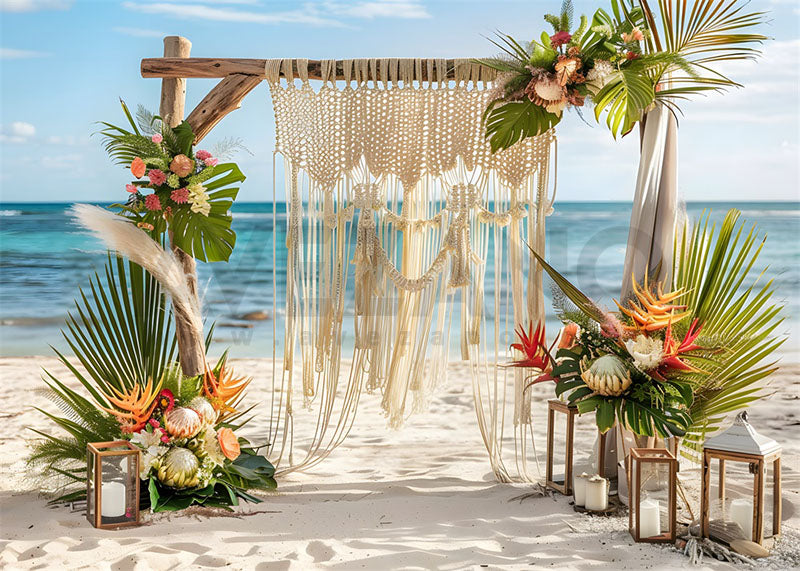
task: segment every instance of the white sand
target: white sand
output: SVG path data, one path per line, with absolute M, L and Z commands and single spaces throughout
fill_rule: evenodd
M 376 569 L 514 567 L 661 569 L 688 567 L 688 560 L 672 548 L 633 543 L 627 531 L 627 518 L 594 518 L 574 512 L 563 495 L 510 502 L 530 487 L 495 483 L 475 422 L 470 384 L 456 364 L 449 386 L 443 388 L 427 414 L 415 416 L 401 432 L 385 431 L 377 396 L 364 396 L 355 428 L 343 446 L 313 472 L 280 479 L 278 493 L 266 496 L 264 503 L 243 505 L 229 518 L 204 511 L 144 517 L 143 527 L 114 531 L 92 529 L 82 513 L 71 513 L 67 507 L 48 507 L 23 469 L 27 435 L 24 427 L 51 426 L 32 406 L 55 408 L 38 393 L 40 366 L 67 379 L 66 369 L 51 358 L 0 358 L 0 448 L 2 520 L 0 563 L 6 569 L 42 568 L 159 569 L 218 567 L 249 569 L 334 567 Z M 784 539 L 777 556 L 760 562 L 779 569 L 800 563 L 798 552 L 800 489 L 800 367 L 790 367 L 773 380 L 778 393 L 751 409 L 751 422 L 761 431 L 784 445 Z M 254 401 L 266 395 L 268 362 L 256 360 L 235 361 L 236 370 L 256 376 L 249 398 Z M 539 448 L 543 453 L 547 389 L 541 388 L 537 411 Z M 690 492 L 699 488 L 699 471 L 685 464 L 680 474 Z M 730 567 L 708 559 L 704 568 Z M 592 446 L 583 435 L 577 446 Z M 256 423 L 248 435 L 257 435 Z

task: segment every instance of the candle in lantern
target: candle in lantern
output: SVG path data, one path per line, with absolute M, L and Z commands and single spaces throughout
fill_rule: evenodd
M 125 515 L 126 511 L 126 489 L 124 483 L 112 481 L 110 482 L 103 482 L 101 490 L 101 517 L 120 517 Z
M 589 477 L 586 472 L 573 476 L 573 485 L 575 505 L 581 507 L 585 506 L 586 490 L 586 484 Z
M 639 535 L 642 539 L 661 535 L 660 516 L 660 502 L 656 500 L 646 499 L 641 502 L 639 506 Z
M 585 506 L 587 510 L 598 511 L 607 509 L 608 505 L 608 480 L 599 475 L 595 475 L 586 481 L 585 492 Z
M 731 502 L 729 514 L 732 521 L 738 524 L 743 530 L 745 535 L 745 539 L 752 540 L 753 511 L 753 505 L 751 501 L 746 499 L 735 499 Z

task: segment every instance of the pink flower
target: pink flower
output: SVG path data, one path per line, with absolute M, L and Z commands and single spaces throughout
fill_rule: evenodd
M 200 150 L 196 151 L 195 156 L 197 159 L 205 161 L 205 160 L 210 158 L 212 157 L 211 153 L 205 150 Z
M 159 169 L 151 169 L 148 174 L 150 182 L 153 186 L 159 186 L 165 183 L 167 177 L 164 172 Z
M 557 48 L 570 42 L 572 38 L 571 34 L 565 31 L 559 31 L 550 37 L 551 45 L 553 48 Z
M 187 202 L 188 198 L 188 190 L 185 188 L 180 188 L 172 191 L 170 197 L 172 201 L 178 204 L 182 204 Z
M 155 133 L 151 138 L 151 140 L 155 143 L 160 144 L 163 140 L 163 136 L 159 133 Z
M 152 418 L 149 421 L 149 423 L 152 427 L 157 428 L 161 427 L 160 426 L 160 424 L 156 419 Z
M 170 440 L 168 435 L 167 434 L 163 434 L 161 438 L 161 441 L 165 443 L 168 443 Z
M 132 184 L 126 184 L 125 189 L 126 187 L 126 191 L 133 194 L 133 193 L 137 193 L 138 191 L 136 186 Z
M 638 27 L 634 27 L 630 34 L 624 32 L 621 36 L 624 42 L 627 43 L 640 42 L 644 40 L 644 36 L 642 31 Z
M 209 157 L 203 161 L 206 166 L 215 166 L 219 163 L 217 158 Z
M 145 207 L 149 210 L 154 211 L 161 210 L 162 207 L 159 199 L 157 195 L 152 194 L 145 197 Z

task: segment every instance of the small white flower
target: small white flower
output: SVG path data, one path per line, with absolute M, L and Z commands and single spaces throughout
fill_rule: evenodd
M 654 369 L 659 366 L 663 358 L 663 342 L 655 338 L 650 338 L 640 333 L 635 340 L 629 340 L 625 341 L 626 348 L 631 356 L 633 357 L 635 366 L 641 370 L 646 371 Z
M 206 191 L 206 188 L 199 183 L 195 183 L 188 186 L 187 189 L 189 193 L 188 197 L 188 201 L 191 205 L 190 209 L 192 212 L 199 213 L 205 216 L 209 215 L 211 207 L 208 202 L 209 196 Z
M 132 443 L 143 449 L 147 449 L 153 446 L 159 446 L 161 443 L 161 433 L 156 431 L 150 432 L 142 429 L 141 431 L 133 434 L 131 438 Z
M 169 449 L 169 447 L 153 445 L 144 450 L 141 455 L 140 464 L 140 479 L 146 479 L 149 475 L 150 471 L 154 463 L 162 457 Z

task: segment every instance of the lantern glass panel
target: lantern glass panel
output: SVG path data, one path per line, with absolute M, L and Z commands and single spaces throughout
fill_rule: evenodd
M 751 471 L 751 464 L 754 468 L 756 464 L 749 461 L 737 461 L 729 458 L 723 459 L 715 458 L 711 463 L 710 475 L 709 514 L 709 524 L 712 535 L 718 529 L 727 529 L 727 533 L 731 533 L 730 529 L 733 524 L 739 525 L 744 539 L 753 540 L 754 501 L 756 481 L 755 476 Z
M 97 527 L 117 527 L 137 524 L 139 517 L 139 451 L 126 442 L 93 443 L 89 445 L 87 456 L 87 518 Z
M 676 477 L 677 461 L 669 451 L 657 449 L 634 449 L 631 454 L 629 467 L 630 473 L 630 521 L 631 533 L 637 541 L 662 542 L 674 541 L 675 534 L 676 486 Z

